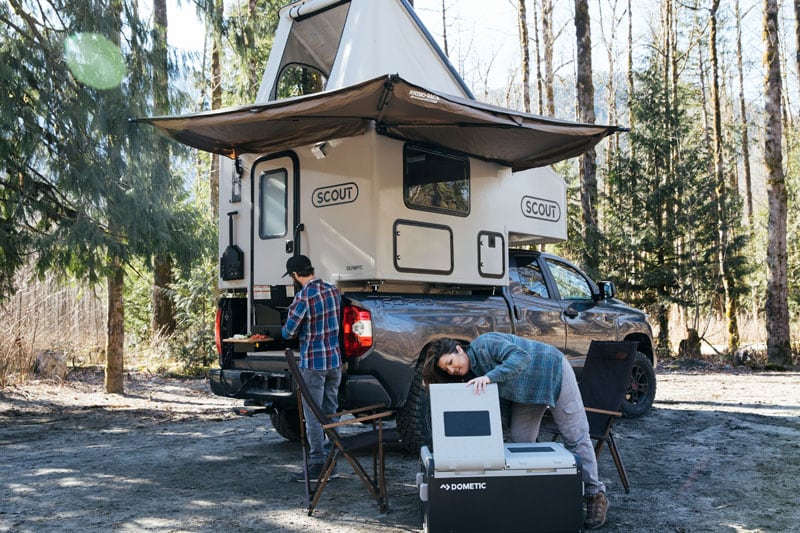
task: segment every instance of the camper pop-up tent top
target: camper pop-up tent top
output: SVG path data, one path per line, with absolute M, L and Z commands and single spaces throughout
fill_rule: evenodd
M 286 258 L 299 252 L 312 257 L 319 275 L 343 285 L 352 282 L 363 287 L 423 286 L 504 284 L 508 281 L 505 261 L 508 246 L 565 240 L 567 235 L 565 187 L 563 179 L 544 166 L 584 152 L 619 128 L 561 121 L 476 102 L 406 0 L 312 0 L 284 6 L 256 104 L 183 116 L 141 119 L 188 146 L 227 156 L 222 158 L 219 203 L 220 256 L 242 260 L 235 246 L 244 249 L 244 268 L 221 268 L 221 289 L 248 291 L 252 316 L 253 300 L 268 299 L 274 290 L 290 295 L 293 289 L 283 275 Z

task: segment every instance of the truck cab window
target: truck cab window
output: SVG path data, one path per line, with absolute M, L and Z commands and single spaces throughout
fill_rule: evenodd
M 525 266 L 518 266 L 517 271 L 520 282 L 521 289 L 524 294 L 544 298 L 549 298 L 549 294 L 539 265 L 535 261 Z
M 439 212 L 459 216 L 467 216 L 470 211 L 469 161 L 464 157 L 440 153 L 427 149 L 406 145 L 404 149 L 404 203 L 411 209 L 416 209 Z
M 566 264 L 548 259 L 547 261 L 561 298 L 567 300 L 592 300 L 592 291 L 588 280 L 577 270 Z
M 277 169 L 269 171 L 262 172 L 259 180 L 260 200 L 259 233 L 260 238 L 266 239 L 286 236 L 287 218 L 287 185 L 288 175 L 285 169 Z

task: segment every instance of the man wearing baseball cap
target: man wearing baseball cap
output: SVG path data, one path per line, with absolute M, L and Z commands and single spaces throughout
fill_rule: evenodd
M 339 346 L 340 293 L 335 286 L 316 277 L 310 258 L 304 255 L 296 255 L 287 259 L 285 276 L 290 275 L 302 288 L 296 294 L 288 309 L 287 319 L 281 331 L 283 337 L 288 340 L 299 335 L 300 347 L 300 371 L 317 403 L 325 413 L 338 412 L 338 390 L 342 379 L 341 357 Z M 304 404 L 307 437 L 309 444 L 309 478 L 312 482 L 318 478 L 321 472 L 325 457 L 323 428 Z M 294 480 L 302 482 L 306 479 L 301 472 Z

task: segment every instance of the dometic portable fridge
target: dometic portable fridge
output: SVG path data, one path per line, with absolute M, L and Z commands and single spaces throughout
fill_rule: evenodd
M 420 472 L 416 475 L 423 516 L 423 529 L 427 532 L 553 532 L 580 531 L 583 524 L 583 489 L 579 459 L 558 443 L 514 443 L 504 444 L 497 386 L 491 383 L 484 394 L 476 395 L 465 384 L 431 384 L 430 389 L 432 440 L 433 451 L 424 445 L 420 452 Z

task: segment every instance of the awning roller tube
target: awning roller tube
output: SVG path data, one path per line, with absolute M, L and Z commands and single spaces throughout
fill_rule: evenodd
M 289 15 L 292 19 L 297 19 L 309 16 L 317 12 L 348 1 L 350 0 L 312 0 L 299 6 L 291 8 Z

